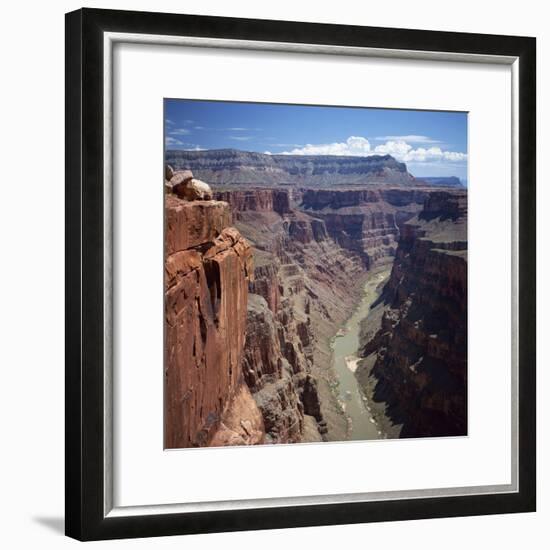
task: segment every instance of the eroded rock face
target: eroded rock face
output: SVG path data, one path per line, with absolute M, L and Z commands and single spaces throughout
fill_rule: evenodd
M 465 333 L 461 333 L 465 314 L 466 270 L 465 205 L 464 194 L 435 190 L 372 187 L 367 190 L 281 189 L 223 189 L 215 191 L 216 200 L 186 202 L 170 191 L 166 196 L 166 416 L 173 428 L 166 432 L 166 447 L 345 440 L 349 424 L 336 395 L 330 340 L 357 303 L 370 268 L 396 259 L 384 296 L 387 302 L 379 329 L 365 343 L 364 353 L 376 364 L 374 369 L 358 368 L 357 376 L 376 376 L 379 399 L 386 401 L 397 421 L 407 417 L 411 420 L 402 426 L 402 435 L 452 435 L 464 429 L 458 421 L 465 406 Z
M 225 201 L 229 203 L 237 219 L 240 212 L 248 211 L 265 212 L 275 212 L 282 214 L 290 212 L 290 199 L 288 190 L 283 190 L 260 188 L 244 189 L 226 191 L 218 191 L 215 195 L 216 199 Z
M 166 195 L 165 283 L 165 447 L 172 448 L 226 444 L 252 444 L 264 442 L 264 429 L 262 416 L 245 383 L 241 367 L 246 329 L 248 286 L 253 277 L 252 248 L 235 228 L 229 227 L 230 218 L 229 204 L 218 201 L 183 201 L 173 195 Z
M 364 342 L 363 355 L 365 359 L 355 373 L 367 391 L 374 383 L 373 400 L 385 405 L 387 414 L 395 426 L 399 426 L 398 434 L 402 437 L 466 435 L 467 431 L 467 236 L 466 224 L 467 201 L 465 192 L 435 192 L 429 195 L 421 212 L 404 225 L 391 275 L 382 295 L 385 304 L 379 330 Z
M 196 201 L 191 205 L 173 195 L 167 195 L 165 199 L 165 249 L 167 257 L 174 252 L 197 247 L 204 243 L 212 242 L 225 228 L 231 226 L 231 212 L 228 204 L 221 201 Z
M 370 269 L 376 265 L 393 261 L 397 245 L 400 229 L 405 221 L 411 218 L 422 209 L 424 202 L 430 191 L 421 188 L 413 189 L 374 186 L 371 188 L 335 190 L 327 189 L 302 189 L 300 209 L 322 220 L 329 236 L 343 248 L 361 255 L 366 268 Z
M 366 157 L 323 155 L 273 155 L 229 149 L 196 151 L 170 150 L 166 152 L 166 161 L 176 168 L 189 168 L 200 177 L 214 184 L 269 185 L 291 184 L 296 185 L 340 185 L 377 183 L 414 184 L 415 178 L 408 172 L 405 164 L 398 161 L 390 155 L 375 155 Z
M 233 212 L 236 227 L 248 238 L 254 248 L 255 266 L 254 281 L 249 284 L 249 309 L 243 365 L 244 376 L 262 413 L 266 431 L 266 441 L 276 443 L 346 439 L 347 420 L 332 389 L 335 382 L 331 364 L 330 338 L 334 335 L 334 327 L 347 317 L 366 273 L 360 257 L 341 248 L 329 235 L 324 221 L 309 213 L 300 211 L 296 205 L 301 195 L 289 190 L 277 190 L 277 196 L 286 195 L 276 200 L 273 190 L 266 189 L 253 196 L 258 190 L 224 191 L 223 197 L 232 205 L 244 208 Z

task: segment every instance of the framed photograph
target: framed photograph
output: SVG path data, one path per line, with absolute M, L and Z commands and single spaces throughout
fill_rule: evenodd
M 88 540 L 535 511 L 535 489 L 535 38 L 87 9 L 66 15 L 66 534 Z

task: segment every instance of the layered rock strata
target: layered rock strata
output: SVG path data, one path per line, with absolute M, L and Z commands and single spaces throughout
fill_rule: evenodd
M 393 261 L 402 224 L 419 212 L 430 191 L 425 189 L 411 189 L 380 187 L 369 189 L 323 190 L 306 189 L 302 192 L 300 208 L 304 211 L 310 213 L 324 222 L 328 234 L 344 249 L 355 252 L 362 258 L 366 269 L 371 269 L 376 265 Z
M 338 401 L 335 390 L 337 383 L 332 367 L 332 355 L 329 344 L 337 329 L 353 309 L 370 268 L 385 261 L 392 253 L 379 254 L 378 249 L 382 246 L 393 249 L 402 221 L 411 217 L 422 207 L 426 192 L 393 191 L 386 195 L 380 192 L 358 193 L 345 190 L 334 192 L 328 198 L 322 190 L 285 190 L 258 188 L 217 191 L 216 198 L 222 198 L 232 206 L 236 226 L 254 247 L 255 267 L 254 282 L 250 282 L 249 309 L 243 367 L 245 378 L 263 415 L 268 442 L 283 442 L 345 439 L 348 427 L 346 418 Z M 358 240 L 355 225 L 359 225 L 362 237 Z M 357 208 L 356 212 L 350 213 L 346 208 Z
M 165 198 L 166 217 L 165 246 L 165 448 L 217 445 L 255 444 L 264 442 L 264 426 L 262 416 L 245 382 L 241 367 L 245 340 L 248 294 L 248 285 L 253 277 L 252 248 L 234 227 L 230 227 L 231 217 L 229 204 L 219 201 L 184 201 L 169 193 Z
M 403 225 L 390 278 L 383 290 L 377 309 L 363 325 L 363 357 L 356 374 L 386 430 L 391 435 L 403 437 L 444 436 L 465 435 L 467 431 L 467 201 L 465 191 L 432 192 L 426 199 L 422 212 Z
M 389 155 L 375 155 L 363 157 L 353 156 L 318 155 L 274 155 L 230 149 L 200 151 L 166 150 L 166 162 L 178 169 L 190 169 L 199 177 L 213 184 L 231 184 L 273 186 L 288 185 L 311 186 L 385 183 L 415 185 L 417 180 L 407 171 L 406 165 Z

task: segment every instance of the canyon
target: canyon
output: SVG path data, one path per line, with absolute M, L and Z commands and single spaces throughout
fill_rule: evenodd
M 207 446 L 337 441 L 353 438 L 353 428 L 340 375 L 334 365 L 335 343 L 355 310 L 360 331 L 357 369 L 348 383 L 357 385 L 357 397 L 371 409 L 375 437 L 409 437 L 419 435 L 457 435 L 465 430 L 466 328 L 466 190 L 439 187 L 418 183 L 396 160 L 369 157 L 345 164 L 321 157 L 311 166 L 306 156 L 297 165 L 294 159 L 272 159 L 275 176 L 251 184 L 259 169 L 250 170 L 250 181 L 236 183 L 248 169 L 249 155 L 235 164 L 237 173 L 228 185 L 226 158 L 223 171 L 216 170 L 216 156 L 197 155 L 202 165 L 190 163 L 191 151 L 178 159 L 167 155 L 167 161 L 213 184 L 213 200 L 185 201 L 167 189 L 165 197 L 165 389 L 165 448 Z M 350 183 L 364 169 L 362 184 L 324 186 L 332 171 L 339 177 L 349 171 Z M 378 295 L 362 308 L 358 308 L 368 284 Z M 373 286 L 374 276 L 391 272 L 390 277 Z M 292 185 L 272 185 L 290 178 Z
M 467 200 L 464 192 L 444 191 L 430 193 L 422 210 L 402 226 L 401 235 L 390 277 L 382 291 L 374 311 L 363 321 L 361 357 L 356 374 L 375 412 L 375 416 L 387 434 L 396 437 L 456 436 L 467 434 Z

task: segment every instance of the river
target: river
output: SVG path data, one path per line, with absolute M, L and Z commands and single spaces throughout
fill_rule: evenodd
M 377 297 L 376 287 L 387 277 L 388 272 L 379 272 L 368 279 L 365 284 L 363 294 L 360 303 L 352 315 L 340 329 L 331 344 L 333 352 L 333 363 L 339 384 L 336 390 L 339 398 L 351 423 L 350 440 L 359 440 L 380 439 L 384 437 L 377 426 L 369 411 L 368 401 L 360 388 L 354 373 L 358 359 L 360 323 L 368 314 L 371 306 Z

